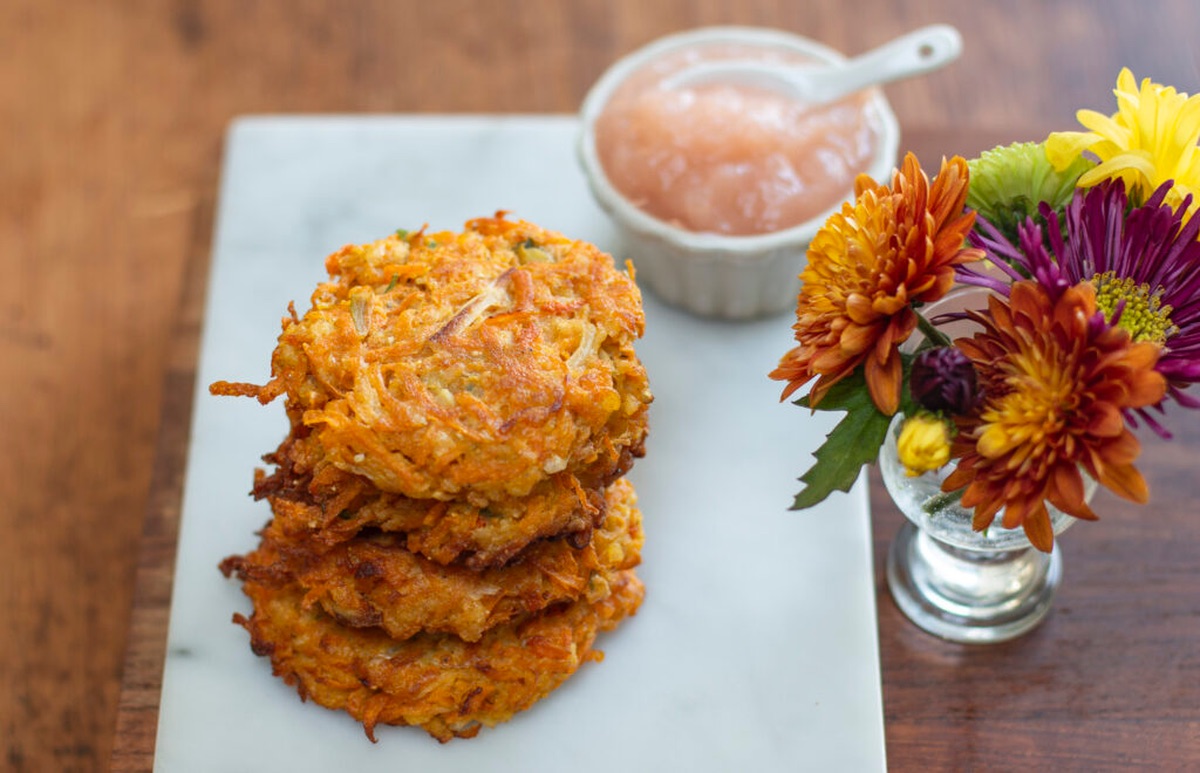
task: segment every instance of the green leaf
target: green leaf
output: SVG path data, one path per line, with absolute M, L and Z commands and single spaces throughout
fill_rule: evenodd
M 831 387 L 819 404 L 818 410 L 847 411 L 846 415 L 827 436 L 825 441 L 815 453 L 816 462 L 798 479 L 807 485 L 796 495 L 791 510 L 800 510 L 818 504 L 835 491 L 849 491 L 857 479 L 862 466 L 875 462 L 892 418 L 883 414 L 872 403 L 861 369 Z M 806 397 L 796 401 L 797 405 L 809 407 Z

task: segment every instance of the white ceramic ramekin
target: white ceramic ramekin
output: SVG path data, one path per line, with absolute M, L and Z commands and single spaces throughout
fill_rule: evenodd
M 811 220 L 794 227 L 760 235 L 734 236 L 688 231 L 651 216 L 623 197 L 609 181 L 598 158 L 593 125 L 615 90 L 630 75 L 661 55 L 691 47 L 719 43 L 732 43 L 788 49 L 821 61 L 836 62 L 846 59 L 840 52 L 800 36 L 775 30 L 741 27 L 708 27 L 664 37 L 620 59 L 605 72 L 589 92 L 582 105 L 578 154 L 591 190 L 599 205 L 613 218 L 623 241 L 621 258 L 632 258 L 639 281 L 667 302 L 703 316 L 740 319 L 762 316 L 794 308 L 808 244 L 828 217 L 842 202 Z M 866 174 L 881 182 L 889 179 L 895 166 L 899 140 L 899 125 L 885 96 L 877 89 L 866 105 L 880 129 L 876 155 Z M 846 190 L 846 200 L 852 196 L 852 189 Z

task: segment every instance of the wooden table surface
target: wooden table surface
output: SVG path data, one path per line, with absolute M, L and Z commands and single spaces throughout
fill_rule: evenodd
M 75 2 L 67 0 L 9 0 L 0 7 L 0 254 L 5 264 L 0 296 L 0 412 L 9 462 L 0 467 L 0 606 L 9 622 L 0 643 L 0 769 L 19 771 L 145 770 L 151 763 L 186 434 L 223 129 L 242 113 L 572 112 L 601 70 L 623 53 L 666 33 L 714 23 L 771 26 L 801 32 L 853 54 L 921 24 L 948 21 L 964 32 L 962 60 L 941 73 L 887 88 L 910 146 L 930 164 L 942 153 L 978 151 L 998 141 L 1034 138 L 1048 127 L 1071 128 L 1076 107 L 1111 108 L 1110 92 L 1120 65 L 1193 93 L 1200 89 L 1200 5 L 1191 0 L 1013 0 L 983 4 L 944 0 L 671 1 L 613 0 L 494 2 L 387 0 L 351 3 L 214 0 Z M 1140 509 L 1100 496 L 1101 524 L 1082 524 L 1063 536 L 1067 578 L 1050 620 L 1021 641 L 983 649 L 949 645 L 919 632 L 898 614 L 882 582 L 882 555 L 901 518 L 874 484 L 878 603 L 888 757 L 893 770 L 1200 768 L 1200 517 L 1193 504 L 1200 464 L 1200 414 L 1173 413 L 1176 442 L 1148 444 L 1143 460 L 1154 498 Z

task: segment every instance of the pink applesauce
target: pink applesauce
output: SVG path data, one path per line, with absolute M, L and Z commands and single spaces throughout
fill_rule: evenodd
M 868 170 L 880 140 L 878 119 L 869 107 L 870 92 L 859 93 L 833 104 L 818 106 L 801 103 L 778 91 L 733 83 L 706 83 L 668 89 L 661 81 L 693 62 L 726 59 L 749 59 L 811 65 L 812 59 L 788 50 L 735 44 L 711 44 L 665 54 L 631 75 L 614 92 L 595 123 L 595 141 L 601 165 L 613 186 L 643 211 L 687 230 L 732 235 L 762 234 L 793 227 L 822 214 L 850 196 L 856 175 Z

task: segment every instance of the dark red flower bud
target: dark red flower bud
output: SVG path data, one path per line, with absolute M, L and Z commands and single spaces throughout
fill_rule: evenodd
M 960 415 L 969 413 L 975 406 L 978 396 L 976 373 L 971 360 L 959 349 L 952 347 L 941 347 L 925 351 L 916 357 L 912 365 L 910 377 L 910 388 L 913 399 L 920 405 L 928 410 Z

